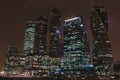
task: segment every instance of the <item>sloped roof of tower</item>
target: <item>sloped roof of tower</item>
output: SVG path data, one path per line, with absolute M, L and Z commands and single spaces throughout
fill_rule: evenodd
M 106 7 L 102 6 L 97 5 L 92 8 L 104 8 Z
M 46 21 L 44 22 L 48 21 L 46 17 L 42 16 L 39 17 L 35 19 L 38 21 Z
M 50 11 L 54 14 L 61 14 L 61 12 L 56 8 L 54 8 L 54 9 Z
M 99 5 L 95 6 L 92 8 L 90 9 L 95 9 L 96 11 L 100 11 L 100 9 L 105 12 L 106 10 L 105 6 L 97 6 Z

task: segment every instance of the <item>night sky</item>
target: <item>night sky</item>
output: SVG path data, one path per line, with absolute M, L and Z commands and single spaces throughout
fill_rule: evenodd
M 2 70 L 4 61 L 7 51 L 7 46 L 10 45 L 16 46 L 20 51 L 20 53 L 22 52 L 23 48 L 24 36 L 25 26 L 25 22 L 29 20 L 32 20 L 40 16 L 45 16 L 48 18 L 49 18 L 50 12 L 53 8 L 57 8 L 61 11 L 63 20 L 69 18 L 75 17 L 77 15 L 82 15 L 84 19 L 84 24 L 88 31 L 89 35 L 89 40 L 92 41 L 92 38 L 89 23 L 90 8 L 94 6 L 95 5 L 102 5 L 106 7 L 108 15 L 109 21 L 109 39 L 110 37 L 113 52 L 112 53 L 114 57 L 114 61 L 120 61 L 120 40 L 120 4 L 120 0 L 1 0 L 0 3 L 0 70 Z

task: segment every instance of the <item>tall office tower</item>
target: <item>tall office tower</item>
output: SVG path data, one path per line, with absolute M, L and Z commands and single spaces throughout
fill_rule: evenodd
M 50 58 L 48 57 L 49 55 L 47 53 L 47 39 L 48 25 L 48 20 L 44 17 L 38 17 L 36 20 L 36 26 L 35 33 L 34 48 L 34 53 L 33 64 L 32 64 L 34 69 L 35 68 L 36 68 L 36 72 L 37 70 L 42 72 L 37 72 L 38 73 L 42 74 L 45 73 L 49 73 L 49 68 L 48 70 L 49 66 L 48 68 L 49 64 L 48 60 L 49 61 L 48 59 Z
M 34 46 L 34 54 L 37 55 L 46 55 L 47 53 L 47 38 L 48 24 L 48 20 L 44 17 L 39 17 L 35 20 L 37 20 L 36 23 L 35 35 Z
M 31 69 L 33 65 L 32 66 L 33 62 L 34 48 L 34 41 L 35 33 L 36 23 L 33 21 L 28 21 L 26 24 L 25 30 L 25 34 L 24 45 L 23 55 L 26 55 L 26 65 L 25 69 Z
M 49 55 L 51 58 L 50 62 L 51 60 L 50 69 L 51 71 L 50 72 L 54 71 L 56 69 L 54 68 L 59 68 L 60 64 L 60 60 L 61 50 L 60 46 L 61 47 L 60 45 L 61 41 L 60 43 L 61 33 L 61 14 L 59 10 L 55 8 L 55 9 L 52 10 L 50 16 L 50 20 L 49 35 Z
M 112 62 L 113 58 L 111 54 L 112 53 L 110 41 L 108 35 L 108 20 L 107 13 L 104 6 L 96 6 L 92 8 L 90 12 L 91 13 L 90 18 L 91 31 L 92 31 L 94 41 L 93 44 L 93 46 L 94 44 L 92 53 L 93 57 L 93 64 L 95 69 L 95 73 L 98 75 L 108 75 L 112 74 Z
M 83 24 L 83 20 L 82 17 L 73 17 L 75 18 L 68 19 L 64 21 L 64 58 L 63 62 L 64 66 L 64 73 L 67 74 L 84 74 L 84 70 L 88 65 L 89 67 L 90 62 L 89 47 L 88 39 L 86 31 Z
M 34 21 L 28 21 L 26 24 L 26 25 L 25 29 L 26 27 L 25 32 L 24 46 L 23 54 L 25 55 L 29 55 L 34 54 L 34 43 L 35 31 L 36 25 Z
M 53 9 L 51 12 L 50 19 L 50 25 L 49 29 L 50 33 L 49 38 L 50 39 L 49 42 L 49 56 L 54 57 L 59 57 L 60 55 L 60 38 L 61 34 L 60 36 L 61 21 L 61 14 L 57 9 Z

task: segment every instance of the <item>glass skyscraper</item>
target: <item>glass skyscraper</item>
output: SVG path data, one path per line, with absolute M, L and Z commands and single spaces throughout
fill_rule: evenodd
M 55 71 L 60 68 L 60 63 L 61 65 L 60 61 L 61 63 L 60 55 L 61 57 L 61 45 L 60 47 L 61 43 L 61 40 L 60 42 L 61 36 L 61 15 L 60 11 L 56 8 L 52 10 L 51 9 L 50 19 L 49 34 L 49 48 L 48 52 L 49 50 L 50 64 L 50 72 L 54 74 L 55 74 Z
M 34 44 L 35 36 L 36 22 L 34 21 L 28 21 L 26 24 L 25 29 L 25 33 L 24 44 L 23 55 L 27 56 L 26 57 L 25 71 L 26 70 L 28 70 L 32 68 L 33 64 L 34 48 Z
M 34 43 L 34 55 L 33 60 L 32 67 L 34 70 L 33 71 L 37 74 L 41 75 L 42 74 L 48 74 L 49 70 L 48 71 L 49 65 L 49 61 L 48 63 L 49 59 L 49 55 L 47 53 L 47 39 L 48 25 L 48 21 L 45 17 L 41 16 L 42 17 L 38 17 L 36 20 L 35 36 Z
M 47 53 L 47 38 L 48 24 L 48 20 L 44 17 L 39 17 L 36 19 L 36 23 L 35 34 L 34 47 L 34 54 L 37 55 L 46 55 Z
M 48 21 L 45 17 L 41 16 L 41 17 L 36 18 L 36 20 L 32 21 L 28 21 L 26 25 L 25 35 L 24 50 L 23 54 L 26 55 L 26 67 L 25 69 L 29 71 L 30 70 L 31 70 L 30 73 L 33 74 L 42 74 L 46 72 L 46 69 L 48 69 L 49 64 L 48 60 L 49 62 L 48 58 L 49 60 L 49 56 L 47 52 L 47 39 L 48 25 Z M 48 70 L 47 71 L 48 73 Z
M 93 48 L 92 52 L 93 58 L 93 62 L 95 73 L 98 75 L 108 75 L 112 74 L 112 63 L 113 57 L 111 53 L 112 53 L 111 45 L 111 41 L 109 40 L 108 33 L 108 18 L 107 13 L 104 6 L 96 6 L 92 8 L 91 9 L 90 14 L 91 12 L 90 19 L 90 23 L 91 29 L 93 36 Z
M 67 74 L 82 74 L 85 72 L 83 71 L 85 67 L 89 66 L 90 62 L 89 48 L 89 44 L 87 34 L 85 29 L 84 26 L 82 17 L 78 16 L 79 17 L 73 17 L 75 18 L 68 19 L 64 21 L 64 56 L 63 65 L 64 73 Z
M 34 54 L 34 43 L 35 31 L 36 25 L 34 21 L 29 21 L 26 23 L 25 32 L 25 36 L 24 43 L 24 47 L 23 54 L 25 55 Z
M 59 10 L 55 8 L 55 9 L 52 10 L 50 16 L 50 22 L 49 33 L 50 31 L 49 36 L 49 56 L 52 57 L 60 57 L 60 39 L 61 35 L 59 34 L 61 34 L 60 29 L 61 31 L 61 14 Z

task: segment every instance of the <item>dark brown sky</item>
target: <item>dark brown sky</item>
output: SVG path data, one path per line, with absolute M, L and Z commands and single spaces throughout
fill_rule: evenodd
M 67 18 L 71 18 L 78 14 L 83 16 L 84 20 L 85 27 L 86 27 L 89 33 L 89 35 L 91 34 L 90 30 L 89 21 L 89 15 L 90 7 L 92 7 L 96 4 L 102 5 L 106 6 L 108 14 L 109 20 L 109 35 L 112 45 L 113 54 L 114 58 L 114 61 L 120 61 L 120 40 L 120 4 L 120 0 L 1 0 L 0 3 L 0 70 L 4 69 L 3 68 L 4 59 L 6 55 L 7 51 L 7 46 L 10 44 L 17 47 L 20 51 L 21 52 L 23 48 L 25 24 L 26 21 L 34 19 L 39 16 L 45 16 L 49 17 L 50 10 L 54 8 L 58 8 L 62 13 L 62 15 L 63 19 Z M 91 35 L 89 40 L 92 40 Z

